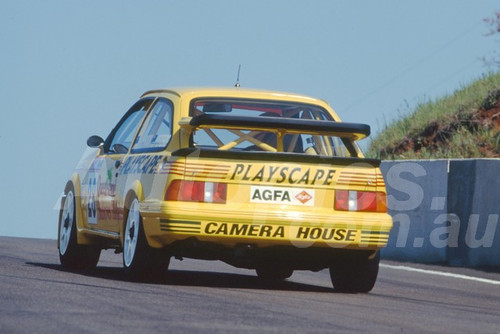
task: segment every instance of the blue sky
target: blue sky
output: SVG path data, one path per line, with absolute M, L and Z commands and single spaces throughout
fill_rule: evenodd
M 500 10 L 500 2 L 487 0 L 339 1 L 118 1 L 5 1 L 0 1 L 0 94 L 2 105 L 0 113 L 1 208 L 0 235 L 48 238 L 57 237 L 57 212 L 54 207 L 69 176 L 85 149 L 87 137 L 93 134 L 105 136 L 128 108 L 147 89 L 176 86 L 232 86 L 235 82 L 238 65 L 242 63 L 241 86 L 303 93 L 327 100 L 345 121 L 368 123 L 375 133 L 389 122 L 418 104 L 450 93 L 490 70 L 479 60 L 500 46 L 492 37 L 485 37 L 488 29 L 483 20 Z

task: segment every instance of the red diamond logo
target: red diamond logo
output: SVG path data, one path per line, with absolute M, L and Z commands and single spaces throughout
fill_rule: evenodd
M 312 197 L 310 194 L 308 194 L 304 189 L 303 191 L 296 195 L 295 198 L 301 202 L 303 204 L 304 204 L 313 198 Z

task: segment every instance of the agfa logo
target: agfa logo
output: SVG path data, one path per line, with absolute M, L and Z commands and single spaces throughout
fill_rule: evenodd
M 309 206 L 314 206 L 315 198 L 315 193 L 314 189 L 307 189 L 309 190 L 286 187 L 260 186 L 250 186 L 250 203 L 260 203 L 284 205 Z
M 295 198 L 301 202 L 303 204 L 307 203 L 308 201 L 312 199 L 312 196 L 304 190 L 303 191 L 296 195 Z

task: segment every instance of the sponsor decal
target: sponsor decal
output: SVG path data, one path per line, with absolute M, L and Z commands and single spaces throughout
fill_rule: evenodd
M 332 184 L 335 173 L 335 169 L 327 168 L 319 168 L 312 170 L 309 168 L 304 169 L 300 167 L 281 166 L 265 165 L 260 167 L 252 164 L 236 164 L 230 178 L 232 180 L 237 180 L 255 182 L 270 182 L 290 184 L 317 185 L 327 186 Z
M 121 220 L 123 217 L 121 208 L 117 207 L 117 203 L 114 199 L 116 194 L 116 179 L 113 183 L 113 176 L 112 174 L 113 168 L 111 168 L 106 170 L 106 181 L 98 184 L 98 189 L 97 214 L 98 220 Z
M 88 179 L 86 188 L 87 202 L 86 207 L 88 224 L 97 224 L 97 199 L 99 179 L 99 175 L 96 173 L 90 173 Z
M 161 160 L 165 156 L 161 155 L 141 155 L 139 156 L 129 156 L 121 165 L 119 169 L 119 174 L 153 174 L 157 172 L 158 166 Z
M 321 241 L 348 242 L 355 242 L 358 235 L 359 231 L 355 229 L 339 228 L 302 226 L 298 227 L 290 227 L 282 225 L 248 224 L 216 222 L 209 222 L 203 225 L 203 232 L 208 235 L 239 236 L 248 237 L 271 238 L 278 238 L 283 239 L 290 238 L 298 240 Z M 194 231 L 190 233 L 199 233 Z
M 215 234 L 218 235 L 241 236 L 259 237 L 276 238 L 285 238 L 285 227 L 283 226 L 264 225 L 256 224 L 248 224 L 226 223 L 209 222 L 205 225 L 204 232 L 209 235 Z
M 303 190 L 298 194 L 294 197 L 298 200 L 303 204 L 304 204 L 313 199 L 313 196 L 308 193 L 307 191 Z
M 296 237 L 297 239 L 316 240 L 331 241 L 329 240 L 338 241 L 343 241 L 354 242 L 359 231 L 354 229 L 336 228 L 314 227 L 304 227 L 306 226 L 297 228 Z
M 277 187 L 265 186 L 250 186 L 250 202 L 255 203 L 265 203 L 287 205 L 314 206 L 314 201 L 315 189 L 310 189 L 306 190 L 298 188 Z

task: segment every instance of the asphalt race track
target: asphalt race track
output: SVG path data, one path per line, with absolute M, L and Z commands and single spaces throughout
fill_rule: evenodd
M 316 332 L 420 333 L 425 332 L 448 333 L 500 333 L 500 273 L 491 273 L 468 269 L 395 263 L 383 261 L 378 282 L 370 294 L 343 294 L 333 292 L 328 273 L 296 272 L 287 281 L 266 286 L 257 279 L 253 271 L 236 269 L 219 262 L 184 260 L 172 260 L 168 277 L 162 280 L 141 283 L 127 282 L 121 270 L 121 256 L 109 251 L 103 252 L 97 270 L 85 274 L 66 271 L 60 266 L 55 241 L 0 237 L 0 333 L 106 333 L 110 332 L 129 333 L 160 332 L 166 333 L 260 332 Z

